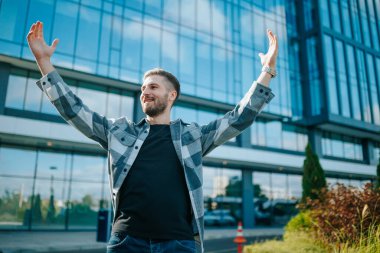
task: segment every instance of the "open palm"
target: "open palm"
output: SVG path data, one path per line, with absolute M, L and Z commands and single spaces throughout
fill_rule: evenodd
M 273 34 L 273 32 L 272 31 L 268 29 L 267 32 L 268 39 L 269 41 L 269 45 L 268 52 L 264 55 L 263 53 L 259 53 L 259 56 L 261 60 L 261 64 L 264 66 L 268 66 L 272 68 L 274 68 L 276 64 L 276 60 L 278 52 L 278 45 L 277 36 Z
M 27 36 L 27 40 L 30 48 L 33 54 L 37 60 L 48 59 L 52 56 L 54 52 L 59 41 L 58 38 L 54 40 L 51 46 L 47 45 L 44 39 L 43 34 L 43 23 L 39 21 L 32 25 L 29 32 Z

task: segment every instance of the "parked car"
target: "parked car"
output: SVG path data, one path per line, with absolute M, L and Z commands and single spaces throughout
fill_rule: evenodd
M 216 209 L 218 210 L 209 211 L 205 213 L 204 218 L 204 222 L 205 226 L 233 226 L 237 224 L 236 219 L 231 215 L 229 210 L 221 209 Z

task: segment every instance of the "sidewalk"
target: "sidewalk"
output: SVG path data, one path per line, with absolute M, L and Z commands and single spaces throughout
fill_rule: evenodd
M 0 231 L 0 253 L 21 253 L 44 252 L 70 251 L 79 252 L 82 250 L 91 250 L 106 249 L 106 243 L 96 242 L 96 232 L 94 231 L 89 232 L 61 231 L 40 232 L 38 231 Z M 226 229 L 205 229 L 205 240 L 208 240 L 224 238 L 234 238 L 236 235 L 236 228 L 230 228 Z M 282 236 L 283 232 L 283 228 L 257 228 L 253 229 L 244 229 L 244 236 Z

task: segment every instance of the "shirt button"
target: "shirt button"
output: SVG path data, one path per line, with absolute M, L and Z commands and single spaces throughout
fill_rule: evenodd
M 143 131 L 146 133 L 148 133 L 148 130 Z
M 44 85 L 46 85 L 46 82 L 41 83 Z
M 51 78 L 46 79 L 50 82 L 51 82 Z
M 126 170 L 128 169 L 123 169 L 124 172 L 128 171 Z
M 121 141 L 124 141 L 126 139 L 123 137 L 122 136 Z
M 261 92 L 259 93 L 263 93 L 263 89 L 258 90 Z
M 268 96 L 270 94 L 267 92 L 265 92 L 265 95 Z
M 135 146 L 135 149 L 138 149 L 138 146 Z

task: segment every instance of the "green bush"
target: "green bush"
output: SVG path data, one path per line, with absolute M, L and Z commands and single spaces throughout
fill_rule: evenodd
M 292 218 L 285 227 L 285 231 L 288 232 L 308 231 L 313 227 L 313 225 L 311 216 L 311 212 L 307 210 L 301 212 Z

